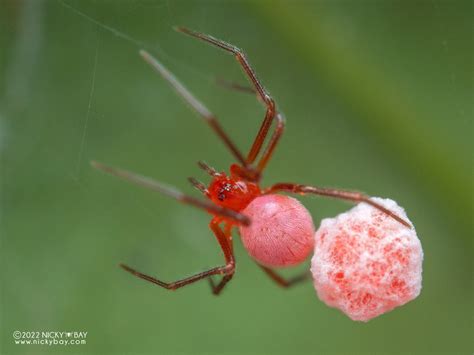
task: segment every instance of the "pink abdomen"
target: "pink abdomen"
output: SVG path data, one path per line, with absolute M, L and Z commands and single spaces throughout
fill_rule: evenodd
M 294 265 L 304 261 L 311 252 L 314 246 L 314 225 L 311 216 L 304 206 L 296 199 L 282 195 L 264 195 L 254 199 L 242 212 L 251 218 L 251 225 L 239 227 L 242 241 L 249 254 L 258 262 L 268 267 L 281 267 Z

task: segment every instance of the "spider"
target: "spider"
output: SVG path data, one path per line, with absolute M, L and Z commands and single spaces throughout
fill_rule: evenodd
M 404 225 L 410 227 L 409 223 L 362 193 L 291 183 L 278 183 L 266 188 L 261 188 L 259 183 L 263 173 L 285 129 L 285 119 L 268 92 L 261 83 L 242 50 L 230 44 L 211 36 L 184 28 L 179 26 L 176 30 L 215 46 L 233 55 L 254 87 L 250 88 L 231 83 L 223 83 L 230 88 L 255 94 L 258 100 L 265 106 L 266 112 L 259 130 L 247 155 L 242 153 L 223 129 L 215 115 L 211 112 L 156 59 L 145 50 L 140 50 L 140 54 L 147 63 L 164 78 L 194 111 L 207 123 L 233 155 L 237 162 L 230 166 L 230 173 L 219 172 L 202 161 L 198 163 L 199 167 L 211 176 L 211 181 L 208 187 L 194 178 L 189 178 L 190 183 L 208 199 L 198 199 L 146 177 L 124 170 L 111 167 L 95 161 L 91 162 L 92 166 L 107 173 L 124 179 L 130 182 L 161 193 L 181 202 L 201 209 L 213 215 L 209 225 L 217 240 L 224 254 L 225 264 L 173 282 L 168 283 L 142 273 L 124 264 L 119 264 L 123 269 L 136 276 L 169 290 L 175 290 L 203 279 L 208 279 L 213 293 L 218 295 L 233 277 L 236 265 L 233 250 L 232 229 L 238 227 L 245 248 L 267 275 L 282 287 L 289 287 L 307 278 L 309 272 L 287 279 L 278 274 L 273 268 L 299 264 L 307 258 L 314 245 L 314 227 L 311 216 L 303 206 L 294 198 L 276 193 L 312 194 L 356 202 L 364 202 L 382 211 L 389 218 L 393 218 Z M 213 276 L 221 275 L 219 283 L 213 282 Z M 263 148 L 267 137 L 269 142 Z M 274 125 L 271 135 L 268 134 Z

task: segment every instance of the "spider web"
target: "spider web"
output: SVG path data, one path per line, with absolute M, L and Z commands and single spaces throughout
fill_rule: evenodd
M 102 114 L 93 107 L 95 103 L 94 99 L 98 66 L 100 59 L 100 48 L 105 41 L 105 37 L 112 35 L 116 37 L 124 42 L 133 46 L 136 52 L 142 49 L 146 49 L 162 60 L 169 61 L 186 71 L 193 74 L 202 80 L 214 84 L 215 82 L 214 74 L 206 73 L 196 67 L 191 65 L 186 61 L 171 55 L 158 43 L 152 43 L 134 36 L 124 31 L 117 26 L 112 26 L 94 16 L 87 13 L 79 8 L 80 3 L 74 3 L 61 0 L 57 0 L 62 7 L 75 15 L 79 18 L 93 25 L 92 31 L 95 31 L 96 45 L 94 52 L 90 54 L 93 58 L 90 79 L 90 88 L 86 110 L 83 120 L 83 124 L 77 156 L 76 169 L 71 175 L 73 180 L 82 191 L 90 192 L 86 182 L 82 180 L 81 175 L 83 170 L 89 168 L 88 160 L 91 158 L 86 158 L 85 151 L 87 147 L 87 140 L 88 132 L 91 126 L 90 122 Z M 166 25 L 170 29 L 174 26 L 173 13 L 173 8 L 170 0 L 156 2 L 138 1 L 133 4 L 138 8 L 142 7 L 166 13 L 165 19 Z M 186 233 L 182 233 L 182 224 L 177 221 L 174 225 L 178 230 L 177 237 L 191 249 L 207 255 L 210 252 L 205 243 L 201 243 L 203 239 L 210 239 L 204 235 L 206 228 L 202 229 L 201 238 L 191 238 L 185 237 Z M 136 195 L 129 191 L 126 195 L 131 199 L 131 203 L 142 212 L 146 216 L 151 219 L 155 218 L 157 212 L 154 208 L 147 205 Z M 206 22 L 206 7 L 203 7 L 201 12 L 202 16 L 202 22 Z M 187 213 L 188 219 L 194 215 L 202 213 L 198 211 Z

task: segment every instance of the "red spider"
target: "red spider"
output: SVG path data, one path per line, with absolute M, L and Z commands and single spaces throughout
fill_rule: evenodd
M 209 43 L 234 55 L 255 89 L 232 84 L 226 84 L 234 89 L 254 93 L 266 108 L 265 117 L 248 154 L 244 156 L 225 132 L 214 115 L 183 86 L 167 69 L 146 51 L 140 50 L 141 56 L 174 87 L 176 91 L 204 120 L 216 133 L 239 162 L 230 166 L 230 175 L 217 171 L 203 162 L 199 162 L 199 166 L 213 178 L 208 187 L 193 178 L 189 179 L 192 185 L 202 192 L 209 200 L 197 199 L 153 180 L 127 171 L 109 167 L 97 162 L 91 162 L 94 167 L 101 170 L 152 190 L 160 192 L 182 202 L 202 209 L 214 215 L 209 225 L 214 233 L 225 257 L 225 264 L 174 282 L 167 283 L 139 272 L 125 265 L 119 265 L 124 269 L 134 275 L 170 290 L 174 290 L 208 277 L 214 294 L 218 295 L 229 280 L 234 276 L 235 262 L 233 251 L 232 232 L 233 227 L 239 227 L 243 243 L 249 253 L 269 276 L 281 286 L 288 287 L 306 278 L 308 273 L 286 280 L 270 268 L 299 264 L 305 260 L 313 248 L 314 240 L 314 227 L 311 217 L 304 207 L 296 200 L 287 196 L 274 194 L 280 191 L 302 194 L 313 194 L 337 198 L 351 201 L 368 203 L 403 224 L 409 226 L 407 222 L 361 193 L 330 189 L 291 183 L 278 183 L 262 190 L 259 184 L 262 173 L 273 154 L 274 150 L 282 135 L 285 125 L 284 117 L 276 108 L 275 102 L 257 78 L 245 55 L 239 48 L 210 36 L 183 28 L 176 28 L 181 32 Z M 266 146 L 262 149 L 273 122 L 276 126 Z M 214 285 L 212 275 L 222 275 L 220 282 Z

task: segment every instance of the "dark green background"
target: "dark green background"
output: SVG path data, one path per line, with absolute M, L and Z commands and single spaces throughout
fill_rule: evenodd
M 0 136 L 2 188 L 0 347 L 1 354 L 76 353 L 218 354 L 227 353 L 309 354 L 324 352 L 415 352 L 472 353 L 473 290 L 472 285 L 472 170 L 473 17 L 471 1 L 157 1 L 147 0 L 99 1 L 65 0 L 68 4 L 100 22 L 100 26 L 57 0 L 0 0 Z M 246 83 L 233 57 L 172 31 L 172 25 L 183 25 L 225 39 L 245 49 L 253 66 L 288 118 L 287 131 L 263 182 L 291 181 L 360 190 L 373 195 L 393 198 L 403 206 L 416 227 L 424 249 L 423 290 L 417 300 L 365 324 L 355 322 L 319 301 L 310 283 L 282 291 L 262 274 L 237 241 L 237 275 L 220 298 L 213 297 L 205 281 L 172 293 L 131 277 L 116 266 L 121 261 L 169 281 L 221 263 L 222 255 L 208 227 L 206 214 L 92 170 L 87 161 L 94 159 L 140 172 L 195 194 L 184 178 L 191 176 L 206 179 L 194 163 L 201 158 L 220 169 L 227 169 L 233 159 L 209 129 L 179 100 L 171 89 L 138 57 L 138 50 L 145 46 L 167 66 L 222 119 L 222 123 L 242 148 L 248 149 L 264 112 L 253 97 L 227 91 L 213 84 L 215 76 Z M 12 331 L 88 331 L 87 345 L 60 347 L 13 345 Z M 349 207 L 342 202 L 306 197 L 302 199 L 318 225 L 321 218 L 333 216 Z

